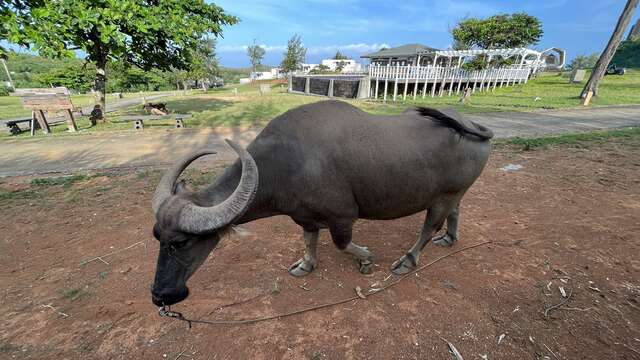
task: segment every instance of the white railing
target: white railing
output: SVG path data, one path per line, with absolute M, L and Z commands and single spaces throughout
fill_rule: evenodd
M 436 66 L 385 66 L 371 65 L 369 68 L 369 75 L 372 80 L 424 81 L 431 82 L 444 80 L 463 81 L 481 81 L 490 79 L 493 81 L 512 81 L 519 82 L 527 80 L 532 69 L 528 67 L 509 67 L 493 68 L 481 70 L 468 70 L 459 68 Z

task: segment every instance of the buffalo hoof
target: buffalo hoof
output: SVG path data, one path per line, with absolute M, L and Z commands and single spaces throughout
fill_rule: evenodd
M 438 246 L 449 247 L 453 246 L 455 243 L 457 239 L 456 238 L 452 238 L 450 235 L 445 233 L 445 234 L 437 236 L 432 239 L 433 243 Z
M 359 266 L 359 270 L 361 274 L 371 274 L 373 271 L 373 261 L 369 260 L 358 260 Z
M 415 269 L 417 265 L 416 265 L 415 261 L 412 256 L 404 255 L 399 259 L 392 264 L 391 269 L 392 272 L 397 275 L 402 275 L 407 273 Z
M 307 261 L 303 258 L 294 263 L 289 269 L 289 274 L 296 277 L 301 277 L 307 275 L 312 272 L 315 268 L 315 264 L 313 264 Z

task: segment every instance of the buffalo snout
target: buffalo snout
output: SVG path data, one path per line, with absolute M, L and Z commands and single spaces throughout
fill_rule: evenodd
M 152 295 L 152 302 L 157 306 L 171 305 L 175 304 L 184 300 L 188 297 L 189 293 L 189 289 L 185 286 L 180 288 L 172 288 L 152 289 L 151 293 Z

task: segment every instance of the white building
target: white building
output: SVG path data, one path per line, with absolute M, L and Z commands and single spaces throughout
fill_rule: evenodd
M 269 80 L 281 78 L 284 76 L 281 72 L 281 68 L 273 68 L 269 71 L 255 72 L 250 73 L 250 79 L 255 80 Z
M 302 65 L 301 63 L 301 70 L 303 73 L 307 73 L 319 66 L 319 64 L 307 64 L 303 63 Z
M 337 71 L 341 66 L 341 73 L 354 73 L 363 71 L 362 65 L 351 59 L 344 59 L 340 60 L 334 59 L 326 59 L 322 61 L 322 65 L 326 66 L 332 71 Z

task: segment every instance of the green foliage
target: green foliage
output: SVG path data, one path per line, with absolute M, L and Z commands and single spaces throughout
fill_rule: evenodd
M 4 85 L 0 85 L 0 96 L 9 96 L 10 93 L 12 89 Z
M 247 47 L 247 55 L 250 59 L 250 61 L 255 72 L 256 67 L 261 64 L 263 58 L 265 54 L 266 50 L 257 44 L 255 39 L 254 38 L 253 44 Z
M 600 56 L 598 53 L 594 53 L 590 55 L 584 55 L 584 54 L 576 56 L 571 62 L 568 67 L 570 69 L 593 69 Z
M 611 61 L 611 65 L 612 64 L 623 67 L 640 67 L 640 39 L 632 40 L 623 41 L 620 45 L 615 55 Z
M 33 78 L 37 84 L 44 87 L 55 86 L 63 86 L 71 90 L 74 90 L 80 92 L 87 92 L 93 87 L 93 79 L 95 71 L 95 67 L 91 66 L 83 66 L 79 64 L 73 64 L 60 68 L 55 68 L 44 73 L 36 75 Z
M 13 1 L 22 5 L 9 7 L 15 21 L 8 25 L 8 40 L 21 45 L 30 46 L 45 56 L 58 57 L 72 54 L 73 50 L 81 50 L 87 54 L 87 60 L 98 63 L 113 59 L 123 60 L 146 69 L 157 67 L 186 69 L 191 55 L 191 49 L 197 48 L 202 34 L 209 33 L 217 36 L 222 33 L 222 26 L 235 24 L 238 19 L 225 13 L 220 7 L 200 0 L 186 2 L 178 0 L 160 0 L 156 1 L 132 0 L 106 1 L 76 0 L 43 1 L 35 0 Z
M 36 186 L 57 186 L 61 185 L 65 187 L 69 187 L 76 182 L 85 180 L 93 178 L 92 176 L 81 174 L 76 174 L 69 176 L 55 177 L 39 178 L 35 178 L 31 180 L 31 185 Z
M 542 25 L 539 19 L 524 13 L 516 13 L 510 15 L 506 14 L 496 15 L 485 19 L 469 18 L 460 21 L 456 27 L 451 30 L 454 40 L 458 47 L 464 48 L 479 47 L 484 49 L 501 48 L 511 48 L 524 47 L 538 43 L 543 33 Z
M 328 74 L 333 73 L 329 67 L 325 65 L 321 64 L 309 71 L 309 74 Z
M 192 60 L 188 68 L 187 76 L 190 80 L 200 81 L 212 80 L 218 73 L 218 62 L 216 54 L 216 42 L 215 38 L 203 38 L 198 44 L 198 46 L 192 55 Z
M 280 66 L 284 73 L 289 73 L 299 69 L 302 63 L 304 63 L 307 49 L 303 46 L 302 41 L 299 35 L 295 34 L 293 37 L 288 40 L 287 50 Z
M 165 70 L 189 70 L 196 54 L 193 49 L 200 49 L 200 39 L 206 34 L 221 35 L 223 26 L 236 24 L 238 19 L 225 13 L 222 8 L 201 0 L 186 1 L 178 0 L 108 0 L 104 1 L 84 0 L 61 0 L 53 1 L 31 0 L 12 0 L 10 5 L 3 5 L 0 9 L 0 35 L 7 38 L 10 42 L 30 47 L 46 57 L 74 57 L 74 51 L 79 50 L 86 54 L 86 60 L 96 65 L 96 90 L 103 94 L 105 90 L 105 70 L 108 60 L 125 62 L 147 70 L 154 68 Z M 104 97 L 100 96 L 102 103 L 104 107 Z
M 334 56 L 333 59 L 338 60 L 345 60 L 349 59 L 349 57 L 343 54 L 338 50 Z

